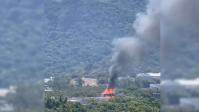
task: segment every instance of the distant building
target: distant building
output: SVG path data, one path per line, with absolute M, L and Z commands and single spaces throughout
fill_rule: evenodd
M 118 80 L 126 80 L 128 78 L 124 77 L 118 77 Z
M 13 105 L 9 104 L 5 101 L 4 100 L 0 100 L 0 111 L 5 111 L 3 112 L 8 111 L 13 111 L 14 109 Z
M 174 93 L 176 92 L 181 93 L 185 95 L 189 95 L 190 93 L 190 91 L 195 91 L 199 92 L 199 78 L 192 80 L 182 79 L 178 79 L 173 81 L 169 80 L 165 80 L 161 81 L 161 91 L 164 93 Z
M 160 90 L 160 84 L 150 84 L 150 89 L 155 90 Z
M 153 93 L 153 97 L 158 98 L 156 99 L 160 99 L 161 98 L 160 94 L 161 95 L 160 93 Z
M 195 98 L 180 98 L 180 102 L 179 100 L 180 103 L 180 106 L 184 108 L 196 110 L 199 110 L 199 97 Z
M 45 92 L 46 91 L 53 91 L 52 87 L 47 86 L 49 85 L 44 85 Z
M 76 79 L 71 79 L 70 82 L 71 85 L 77 85 L 77 81 L 74 80 Z
M 11 86 L 8 88 L 0 88 L 0 97 L 4 97 L 9 93 L 15 93 L 16 89 L 16 86 Z
M 154 80 L 149 74 L 141 73 L 142 74 L 138 74 L 136 78 L 137 80 L 139 78 L 141 82 L 146 81 L 154 81 Z
M 198 90 L 199 86 L 199 78 L 197 78 L 192 80 L 184 79 L 179 79 L 174 81 L 177 82 L 181 85 L 185 87 L 187 90 L 194 91 L 198 91 L 199 93 L 199 88 Z
M 97 80 L 98 79 L 86 78 L 83 77 L 82 79 L 83 83 L 82 86 L 87 86 L 98 87 Z
M 106 97 L 81 97 L 83 98 L 79 97 L 72 97 L 74 98 L 70 98 L 69 97 L 68 102 L 74 102 L 72 103 L 78 102 L 84 105 L 91 103 L 92 100 L 94 100 L 98 102 L 105 102 L 109 101 L 110 98 Z
M 160 79 L 161 74 L 159 73 L 146 73 L 154 79 Z
M 50 81 L 54 81 L 54 77 L 49 77 L 51 78 L 46 78 L 45 77 L 44 82 L 47 83 Z
M 199 92 L 198 87 L 199 89 L 199 82 L 198 78 L 194 80 L 181 79 L 173 80 L 175 81 L 168 80 L 164 81 L 166 80 L 161 81 L 161 93 L 168 96 L 166 97 L 169 98 L 170 104 L 173 105 L 178 104 L 182 107 L 185 107 L 191 109 L 189 108 L 194 109 L 199 109 L 197 108 L 199 105 L 198 106 L 199 102 L 199 98 L 183 98 L 182 96 L 185 96 L 190 97 L 192 92 L 190 91 L 194 91 Z M 177 96 L 178 95 L 179 95 L 181 96 Z M 172 95 L 173 93 L 173 97 Z
M 189 94 L 187 92 L 187 91 L 184 86 L 181 85 L 177 82 L 169 80 L 164 80 L 162 81 L 161 82 L 161 92 L 165 93 L 163 94 L 174 93 L 183 93 L 185 95 Z

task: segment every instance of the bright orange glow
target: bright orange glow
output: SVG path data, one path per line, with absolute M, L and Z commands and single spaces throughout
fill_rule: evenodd
M 103 93 L 106 94 L 114 94 L 114 89 L 108 89 Z
M 110 88 L 110 89 L 105 90 L 104 94 L 103 92 L 104 96 L 105 97 L 110 97 L 114 98 L 114 89 Z

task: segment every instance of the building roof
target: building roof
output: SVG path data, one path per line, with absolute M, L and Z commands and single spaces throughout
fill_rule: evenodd
M 146 73 L 149 75 L 153 77 L 160 77 L 161 75 L 161 73 Z
M 0 89 L 0 97 L 4 97 L 11 91 L 9 89 Z
M 98 102 L 102 102 L 107 101 L 111 98 L 107 97 L 71 97 L 73 98 L 69 98 L 68 101 L 71 102 L 80 102 L 82 104 L 87 104 L 93 99 L 97 101 Z
M 118 77 L 118 80 L 122 80 L 127 78 L 126 77 Z
M 0 111 L 13 111 L 14 109 L 13 105 L 6 103 L 8 102 L 4 100 L 0 100 Z
M 153 79 L 150 75 L 142 73 L 142 74 L 137 75 L 136 79 L 137 78 L 139 78 L 141 81 L 146 80 L 153 81 Z
M 44 81 L 46 84 L 49 80 L 50 82 L 50 79 L 46 79 L 48 78 L 44 79 Z
M 186 103 L 187 104 L 199 106 L 199 97 L 194 97 L 196 98 L 193 97 L 191 98 L 180 98 L 180 102 L 182 103 Z
M 138 77 L 150 77 L 150 78 L 152 77 L 148 74 L 140 73 L 142 74 L 137 75 L 136 79 Z
M 181 84 L 175 81 L 169 80 L 162 80 L 161 82 L 161 86 L 181 86 L 183 85 L 179 85 Z
M 97 81 L 97 79 L 88 78 L 84 78 L 83 76 L 82 80 L 93 81 Z
M 53 81 L 54 79 L 54 77 L 49 77 L 51 78 L 45 78 L 44 81 L 46 83 L 50 81 Z
M 15 86 L 11 86 L 8 88 L 0 88 L 0 97 L 4 97 L 9 93 L 15 93 L 16 87 Z
M 199 78 L 197 78 L 192 80 L 186 79 L 182 79 L 174 80 L 177 82 L 182 85 L 188 85 L 199 86 Z

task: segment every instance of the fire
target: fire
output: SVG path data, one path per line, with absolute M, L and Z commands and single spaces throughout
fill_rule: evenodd
M 114 94 L 114 89 L 108 89 L 103 93 L 106 94 Z
M 103 94 L 104 94 L 104 97 L 109 97 L 113 98 L 114 96 L 114 89 L 110 88 L 111 89 L 107 89 Z

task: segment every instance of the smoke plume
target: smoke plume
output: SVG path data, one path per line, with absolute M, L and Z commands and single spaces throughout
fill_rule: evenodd
M 159 5 L 160 7 L 160 1 L 158 0 L 150 0 L 147 6 L 146 13 L 139 13 L 137 14 L 137 18 L 134 22 L 133 26 L 136 31 L 137 35 L 138 35 L 142 38 L 148 42 L 152 42 L 156 41 L 160 39 L 160 10 Z
M 180 77 L 179 75 L 184 73 L 189 74 L 198 74 L 198 66 L 197 62 L 199 62 L 198 54 L 199 48 L 198 38 L 199 36 L 199 0 L 161 0 L 161 5 L 159 0 L 149 0 L 146 9 L 145 13 L 138 13 L 134 22 L 133 27 L 135 31 L 135 36 L 131 37 L 120 38 L 113 41 L 114 49 L 113 51 L 114 53 L 111 60 L 112 64 L 109 70 L 110 76 L 109 81 L 108 88 L 115 88 L 117 83 L 116 82 L 118 76 L 124 76 L 127 67 L 135 66 L 144 59 L 143 58 L 146 54 L 145 50 L 148 44 L 152 44 L 161 40 L 161 68 L 165 71 L 171 71 L 166 74 L 176 74 Z
M 136 34 L 132 37 L 126 37 L 117 39 L 113 41 L 114 50 L 113 51 L 114 53 L 111 60 L 112 65 L 111 66 L 109 70 L 110 76 L 109 80 L 108 89 L 117 87 L 115 86 L 118 84 L 116 83 L 118 76 L 124 76 L 125 74 L 126 68 L 128 68 L 130 66 L 135 65 L 141 62 L 145 54 L 145 48 L 149 42 L 150 43 L 159 40 L 160 36 L 160 19 L 159 0 L 150 0 L 148 3 L 147 8 L 145 13 L 138 13 L 137 16 L 136 20 L 134 22 L 133 26 L 136 32 Z
M 111 60 L 112 64 L 112 65 L 109 70 L 110 76 L 108 88 L 115 88 L 116 84 L 116 79 L 117 81 L 118 76 L 124 76 L 127 66 L 131 65 L 133 63 L 131 62 L 137 63 L 141 60 L 144 53 L 143 47 L 141 46 L 141 42 L 137 39 L 129 37 L 124 37 L 126 38 L 120 38 L 116 40 L 113 41 L 114 49 L 114 53 Z

